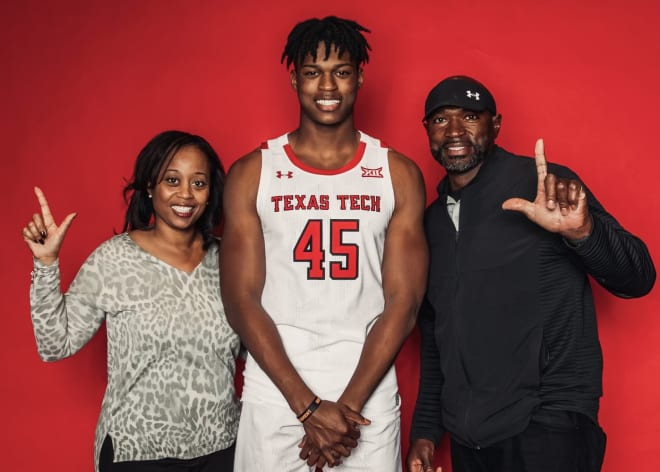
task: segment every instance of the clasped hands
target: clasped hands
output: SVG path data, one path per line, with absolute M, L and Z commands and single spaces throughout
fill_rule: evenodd
M 324 400 L 315 411 L 303 424 L 305 434 L 298 446 L 301 450 L 299 457 L 309 465 L 321 469 L 327 464 L 330 468 L 341 464 L 343 458 L 350 456 L 351 450 L 357 447 L 360 434 L 359 427 L 370 424 L 369 420 L 343 403 Z

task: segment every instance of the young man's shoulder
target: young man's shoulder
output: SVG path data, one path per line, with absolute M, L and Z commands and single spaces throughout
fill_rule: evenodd
M 267 139 L 261 142 L 256 148 L 242 156 L 236 161 L 234 165 L 239 164 L 242 166 L 248 166 L 255 161 L 260 161 L 263 151 L 273 148 L 284 146 L 287 142 L 288 133 L 276 137 Z
M 425 191 L 423 177 L 421 171 L 415 162 L 401 153 L 389 147 L 388 152 L 388 158 L 389 168 L 398 209 L 402 202 L 412 202 L 413 204 L 412 208 L 417 208 L 422 215 L 425 203 Z M 405 203 L 403 206 L 411 206 Z
M 367 143 L 371 143 L 387 150 L 390 166 L 394 160 L 394 165 L 401 165 L 416 169 L 418 168 L 417 164 L 411 159 L 394 148 L 385 139 L 374 137 L 360 130 L 361 140 Z
M 390 167 L 392 174 L 403 172 L 410 174 L 410 176 L 421 176 L 421 172 L 418 165 L 412 159 L 392 148 L 388 148 L 388 158 Z
M 242 174 L 245 172 L 252 172 L 259 167 L 261 160 L 261 147 L 259 147 L 238 158 L 230 167 L 229 174 L 231 175 Z

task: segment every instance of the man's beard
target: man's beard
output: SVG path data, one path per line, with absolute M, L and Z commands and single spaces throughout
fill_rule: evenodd
M 484 160 L 487 154 L 487 147 L 475 143 L 471 143 L 472 152 L 466 156 L 451 157 L 446 154 L 444 146 L 434 150 L 432 148 L 431 152 L 436 161 L 440 163 L 445 169 L 448 174 L 461 175 L 479 166 Z

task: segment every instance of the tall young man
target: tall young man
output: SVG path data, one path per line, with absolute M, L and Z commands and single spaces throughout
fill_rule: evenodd
M 426 282 L 427 252 L 423 231 L 424 189 L 421 174 L 413 162 L 354 127 L 353 110 L 358 91 L 364 80 L 362 65 L 368 61 L 369 46 L 363 34 L 369 31 L 354 21 L 329 17 L 301 22 L 290 32 L 282 58 L 291 67 L 290 82 L 298 98 L 300 110 L 299 128 L 270 141 L 236 162 L 228 177 L 225 195 L 226 216 L 221 259 L 222 293 L 229 321 L 242 339 L 249 352 L 244 375 L 243 408 L 237 443 L 236 470 L 302 471 L 327 464 L 348 471 L 400 471 L 399 397 L 393 362 L 400 347 L 414 325 Z

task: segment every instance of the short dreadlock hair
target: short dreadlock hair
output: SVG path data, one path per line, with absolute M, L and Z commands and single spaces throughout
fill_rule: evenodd
M 325 46 L 325 61 L 329 57 L 333 44 L 339 57 L 346 51 L 358 67 L 368 62 L 369 58 L 368 52 L 371 48 L 362 32 L 370 33 L 370 30 L 354 21 L 333 16 L 329 16 L 322 19 L 314 18 L 298 23 L 290 32 L 281 59 L 281 64 L 286 60 L 287 69 L 293 63 L 295 67 L 302 63 L 308 54 L 315 60 L 319 43 L 323 42 Z

